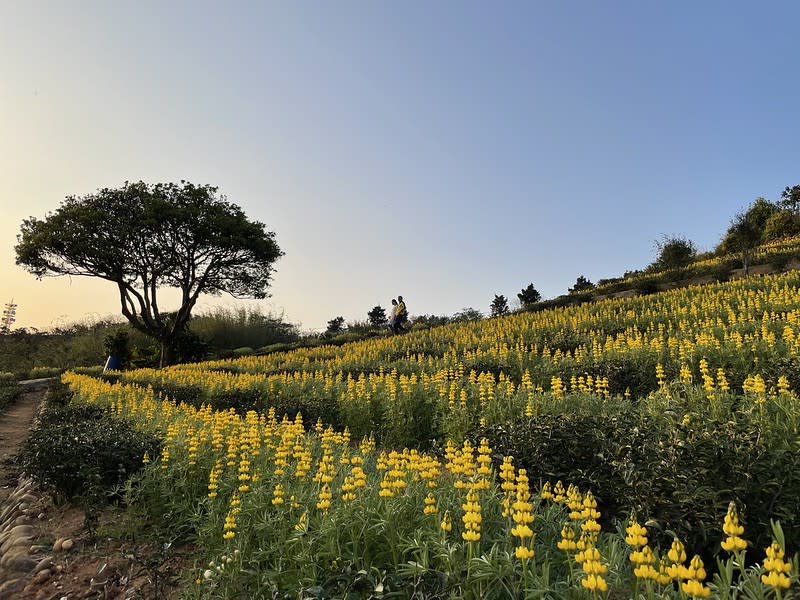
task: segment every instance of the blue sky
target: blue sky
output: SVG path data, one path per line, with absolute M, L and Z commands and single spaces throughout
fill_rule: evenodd
M 580 274 L 594 281 L 649 264 L 661 235 L 685 235 L 704 249 L 713 248 L 734 214 L 760 195 L 775 200 L 785 186 L 800 183 L 799 48 L 796 37 L 800 5 L 794 2 L 584 2 L 469 3 L 465 2 L 0 3 L 0 243 L 1 302 L 16 299 L 20 325 L 40 327 L 119 313 L 113 284 L 76 278 L 40 282 L 14 265 L 13 248 L 21 219 L 55 209 L 63 198 L 132 180 L 210 182 L 271 230 L 287 255 L 278 262 L 271 301 L 254 304 L 280 312 L 307 329 L 322 329 L 329 318 L 365 319 L 368 309 L 403 293 L 412 314 L 451 314 L 466 306 L 486 311 L 495 293 L 512 298 L 531 281 L 546 298 L 564 293 Z M 204 303 L 235 305 L 231 299 Z

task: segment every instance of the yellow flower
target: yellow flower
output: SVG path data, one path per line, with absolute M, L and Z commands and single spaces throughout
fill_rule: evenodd
M 727 551 L 737 550 L 746 548 L 746 542 L 739 537 L 744 531 L 744 527 L 740 525 L 735 503 L 730 502 L 727 513 L 724 519 L 723 530 L 727 537 L 722 543 L 722 547 Z
M 446 512 L 440 524 L 441 529 L 446 532 L 450 532 L 452 529 L 452 521 L 450 515 Z
M 515 555 L 517 559 L 522 560 L 529 560 L 535 556 L 535 552 L 531 549 L 524 546 L 517 546 L 515 550 Z
M 641 526 L 635 518 L 634 518 L 626 529 L 626 536 L 625 540 L 627 544 L 636 547 L 643 546 L 648 543 L 647 536 L 647 531 L 645 527 Z
M 604 593 L 607 589 L 607 584 L 604 578 L 598 575 L 591 574 L 581 580 L 581 585 L 585 588 L 594 591 L 596 590 Z
M 435 514 L 438 512 L 436 500 L 432 493 L 429 493 L 424 500 L 425 505 L 423 511 L 424 514 Z
M 764 569 L 768 572 L 760 577 L 763 583 L 776 589 L 787 589 L 791 583 L 790 578 L 785 575 L 791 571 L 791 564 L 785 562 L 784 559 L 785 554 L 784 550 L 777 542 L 773 542 L 766 550 L 766 557 L 764 561 Z
M 693 597 L 709 597 L 711 590 L 700 582 L 696 580 L 689 580 L 681 584 L 681 588 L 683 592 Z

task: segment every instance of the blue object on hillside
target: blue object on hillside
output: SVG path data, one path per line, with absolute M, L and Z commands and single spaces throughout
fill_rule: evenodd
M 115 356 L 109 356 L 106 361 L 103 371 L 114 370 L 121 370 L 122 362 L 120 358 Z

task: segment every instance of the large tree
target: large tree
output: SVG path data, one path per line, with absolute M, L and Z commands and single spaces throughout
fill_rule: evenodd
M 238 298 L 266 298 L 273 271 L 273 263 L 283 255 L 271 232 L 262 223 L 249 220 L 241 209 L 218 193 L 218 187 L 180 183 L 126 183 L 120 188 L 106 188 L 82 197 L 68 196 L 59 208 L 42 219 L 31 217 L 23 221 L 16 248 L 16 262 L 38 277 L 69 275 L 96 277 L 114 283 L 118 289 L 122 313 L 133 327 L 161 342 L 161 366 L 171 363 L 171 350 L 189 322 L 192 310 L 201 294 L 219 295 L 224 292 Z M 158 290 L 163 287 L 180 289 L 181 300 L 178 310 L 164 310 L 158 300 Z

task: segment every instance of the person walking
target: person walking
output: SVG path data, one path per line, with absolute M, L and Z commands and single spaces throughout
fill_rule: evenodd
M 392 307 L 389 318 L 389 327 L 392 333 L 398 333 L 397 328 L 396 330 L 397 324 L 397 313 L 398 303 L 396 299 L 392 298 L 391 303 L 392 303 Z
M 408 313 L 407 308 L 402 296 L 398 295 L 397 302 L 395 324 L 396 332 L 406 331 L 405 330 L 402 325 L 408 321 Z

